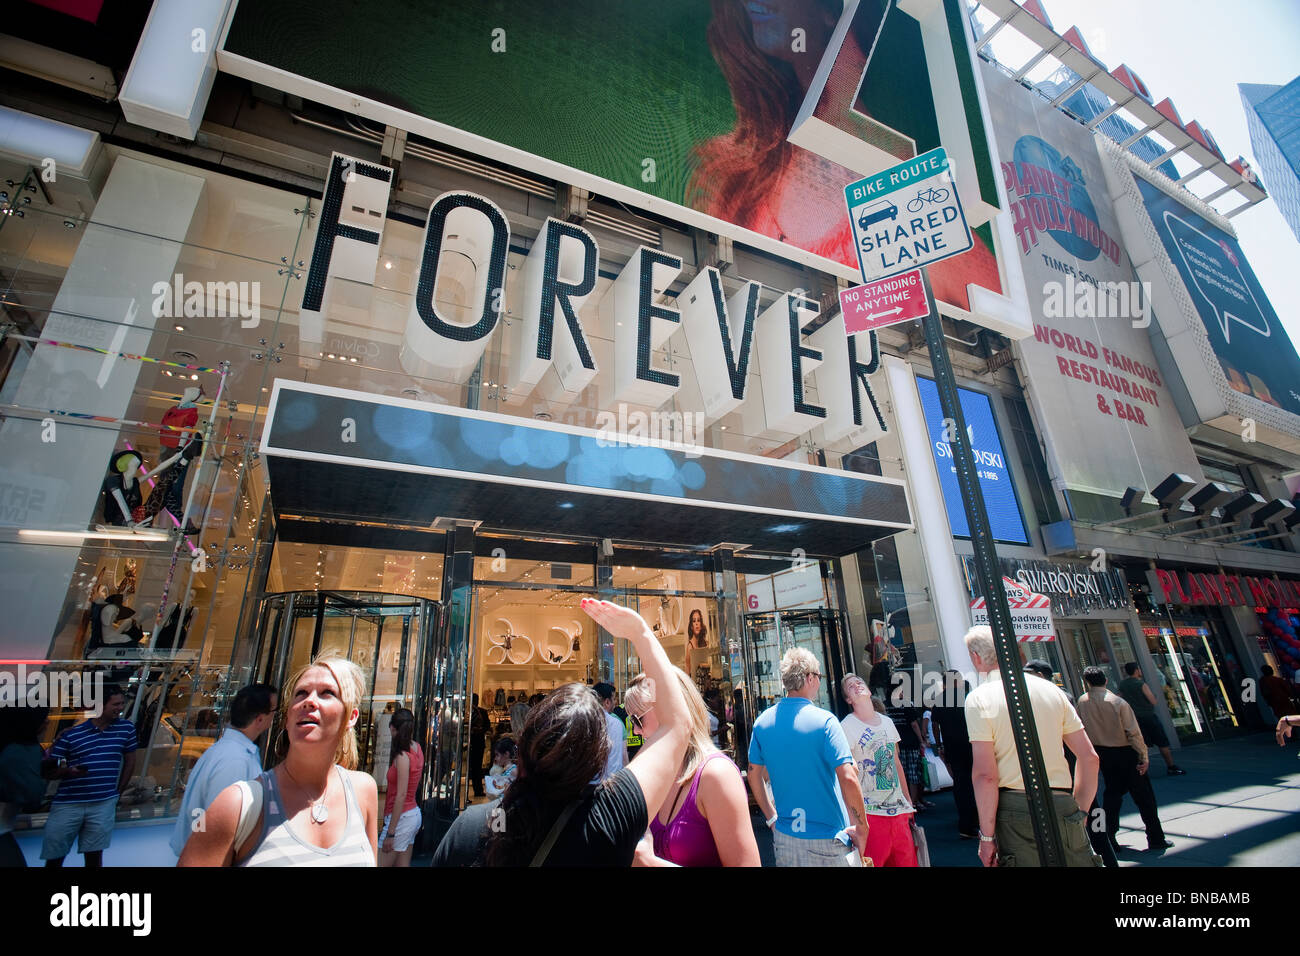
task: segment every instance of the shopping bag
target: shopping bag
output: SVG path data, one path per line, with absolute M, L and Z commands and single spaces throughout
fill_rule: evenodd
M 929 783 L 928 790 L 935 791 L 952 787 L 954 782 L 944 763 L 933 751 L 927 750 L 925 754 L 925 761 Z
M 918 866 L 925 867 L 931 867 L 930 858 L 928 850 L 928 845 L 925 834 L 924 829 L 917 825 L 913 822 L 911 826 L 911 832 L 916 850 Z

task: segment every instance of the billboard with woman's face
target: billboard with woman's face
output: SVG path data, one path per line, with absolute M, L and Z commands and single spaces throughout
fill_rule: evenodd
M 956 31 L 966 50 L 961 17 L 923 26 L 887 0 L 662 0 L 649 4 L 611 4 L 585 0 L 543 3 L 358 4 L 350 0 L 283 0 L 274 4 L 240 4 L 217 59 L 221 69 L 638 206 L 848 278 L 857 277 L 857 263 L 842 188 L 863 175 L 960 138 L 964 153 L 983 157 L 961 172 L 972 182 L 992 181 L 973 85 L 944 86 L 940 95 L 965 100 L 955 114 L 976 119 L 940 128 L 926 53 L 956 59 L 954 43 L 926 44 L 923 30 Z M 930 270 L 937 296 L 967 309 L 967 282 L 1001 292 L 990 234 L 982 228 L 974 250 Z

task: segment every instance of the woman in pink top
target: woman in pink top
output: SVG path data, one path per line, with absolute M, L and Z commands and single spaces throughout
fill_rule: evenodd
M 696 686 L 684 672 L 675 667 L 671 671 L 680 684 L 690 718 L 688 742 L 678 778 L 650 823 L 650 831 L 639 847 L 634 866 L 760 866 L 760 858 L 749 816 L 748 798 L 741 775 L 735 764 L 712 744 L 707 708 Z M 637 733 L 649 740 L 660 727 L 655 711 L 655 683 L 642 673 L 629 683 L 624 702 Z
M 402 707 L 394 713 L 390 723 L 390 732 L 392 736 L 391 761 L 387 773 L 387 790 L 384 813 L 383 829 L 380 835 L 379 865 L 383 867 L 409 867 L 415 838 L 422 824 L 422 815 L 416 803 L 416 795 L 424 763 L 422 748 L 413 739 L 415 720 L 412 711 Z M 399 794 L 403 803 L 393 819 Z

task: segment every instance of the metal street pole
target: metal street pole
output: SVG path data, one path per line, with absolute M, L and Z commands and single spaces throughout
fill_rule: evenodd
M 973 547 L 977 577 L 986 602 L 1013 731 L 1042 866 L 1064 866 L 1061 837 L 1021 665 L 1019 650 L 1000 573 L 998 560 L 958 394 L 957 385 L 944 338 L 942 324 L 925 268 L 921 270 L 929 314 L 922 321 L 944 419 L 951 422 L 951 447 Z

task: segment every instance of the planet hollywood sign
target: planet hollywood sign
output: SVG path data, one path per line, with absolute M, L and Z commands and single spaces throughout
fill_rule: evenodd
M 766 431 L 799 435 L 819 426 L 827 443 L 888 431 L 868 379 L 881 365 L 875 332 L 859 339 L 846 334 L 842 312 L 810 334 L 803 331 L 820 314 L 820 305 L 797 291 L 781 293 L 771 305 L 760 310 L 760 283 L 749 281 L 727 298 L 717 268 L 702 267 L 670 306 L 660 297 L 685 268 L 680 256 L 642 245 L 636 249 L 608 291 L 613 315 L 612 389 L 602 390 L 613 402 L 656 408 L 680 395 L 681 375 L 653 365 L 653 355 L 677 329 L 684 330 L 700 393 L 704 423 L 712 423 L 749 401 L 760 402 Z M 407 373 L 464 384 L 479 363 L 503 316 L 511 228 L 500 208 L 488 198 L 464 190 L 439 194 L 430 207 L 400 353 L 400 364 Z M 553 401 L 572 401 L 600 374 L 587 327 L 596 324 L 595 308 L 584 311 L 596 287 L 600 252 L 593 235 L 578 225 L 548 217 L 522 265 L 522 296 L 504 333 L 509 336 L 509 383 L 516 395 L 538 391 Z M 300 313 L 300 349 L 307 364 L 324 338 L 333 276 L 373 285 L 394 170 L 336 153 L 332 157 Z M 470 325 L 454 319 L 433 299 L 441 268 L 456 254 L 474 264 Z M 758 389 L 747 389 L 753 358 L 761 365 Z M 813 374 L 818 402 L 805 395 L 805 375 Z
M 1153 600 L 1157 603 L 1187 605 L 1300 607 L 1300 582 L 1265 577 L 1193 572 L 1178 572 L 1160 569 L 1147 572 Z

